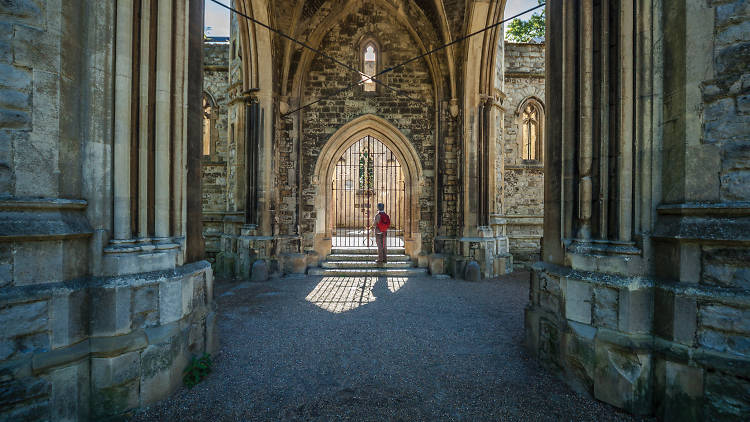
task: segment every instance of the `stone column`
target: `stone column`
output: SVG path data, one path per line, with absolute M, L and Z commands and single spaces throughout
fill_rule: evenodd
M 158 23 L 156 69 L 156 106 L 155 117 L 156 121 L 155 176 L 155 237 L 165 241 L 170 235 L 170 177 L 171 113 L 172 41 L 172 1 L 160 1 L 158 5 Z
M 176 243 L 181 243 L 184 229 L 183 222 L 183 189 L 185 185 L 185 144 L 186 122 L 185 115 L 187 108 L 185 85 L 187 41 L 186 32 L 186 1 L 176 1 L 175 5 L 173 29 L 175 39 L 177 43 L 174 53 L 174 89 L 173 96 L 175 104 L 173 111 L 173 154 L 171 187 L 172 191 L 171 216 L 171 234 L 175 239 Z
M 579 179 L 578 226 L 577 239 L 583 242 L 588 242 L 591 237 L 592 197 L 592 171 L 593 149 L 593 20 L 593 0 L 584 0 L 579 6 L 579 16 L 581 24 L 580 41 L 580 90 L 579 141 L 579 158 L 578 163 Z
M 131 114 L 132 78 L 132 47 L 133 25 L 133 7 L 132 0 L 120 0 L 117 4 L 115 75 L 114 148 L 114 223 L 113 232 L 115 240 L 126 240 L 132 238 L 131 227 L 130 196 L 130 150 L 132 118 Z
M 632 1 L 625 1 L 620 4 L 619 53 L 620 57 L 619 76 L 620 83 L 619 88 L 620 115 L 619 148 L 617 171 L 619 187 L 618 198 L 618 241 L 631 242 L 633 202 L 632 194 L 633 180 L 633 149 L 634 117 L 633 112 L 634 90 L 634 51 L 633 47 L 634 31 L 634 5 Z
M 138 196 L 138 237 L 143 241 L 147 241 L 149 237 L 148 226 L 148 194 L 149 180 L 148 176 L 149 168 L 149 148 L 150 132 L 149 93 L 151 64 L 150 60 L 151 26 L 151 0 L 141 0 L 140 70 L 140 80 L 139 93 L 140 97 L 139 108 L 139 143 L 138 147 L 139 165 L 138 181 L 139 185 Z

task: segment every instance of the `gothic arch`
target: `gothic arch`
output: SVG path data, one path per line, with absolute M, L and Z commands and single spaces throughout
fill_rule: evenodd
M 535 146 L 535 157 L 532 162 L 544 163 L 544 146 L 546 141 L 545 134 L 545 109 L 543 101 L 534 96 L 527 96 L 519 103 L 514 115 L 517 129 L 518 127 L 516 138 L 517 145 L 520 155 L 518 158 L 527 161 L 524 157 L 522 150 L 524 141 L 523 138 L 523 131 L 521 128 L 523 124 L 523 113 L 527 106 L 532 105 L 537 111 L 538 115 L 536 120 L 537 126 L 537 143 Z
M 404 230 L 404 241 L 407 254 L 415 258 L 420 251 L 421 242 L 418 225 L 419 217 L 419 199 L 421 191 L 423 172 L 421 163 L 416 150 L 408 139 L 394 126 L 386 120 L 374 115 L 368 114 L 359 117 L 341 127 L 331 136 L 322 149 L 316 163 L 313 175 L 313 183 L 316 187 L 315 204 L 316 215 L 314 249 L 324 257 L 331 250 L 331 239 L 332 215 L 329 210 L 333 195 L 331 183 L 337 159 L 356 141 L 368 135 L 376 138 L 392 151 L 401 164 L 404 173 L 406 201 L 405 208 L 409 219 Z

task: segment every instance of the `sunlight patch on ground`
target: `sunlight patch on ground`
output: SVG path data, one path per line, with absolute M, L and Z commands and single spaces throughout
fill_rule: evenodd
M 391 293 L 397 292 L 407 281 L 407 277 L 324 277 L 307 296 L 306 300 L 327 311 L 334 313 L 340 313 L 355 309 L 358 307 L 375 301 L 376 297 L 373 293 L 373 289 L 378 282 L 385 284 Z
M 388 289 L 393 293 L 397 291 L 406 283 L 407 279 L 406 277 L 388 277 L 387 280 Z

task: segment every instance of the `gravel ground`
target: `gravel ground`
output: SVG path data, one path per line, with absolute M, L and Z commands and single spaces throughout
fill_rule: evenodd
M 263 283 L 216 283 L 221 348 L 210 376 L 192 390 L 182 388 L 170 398 L 135 413 L 134 421 L 355 420 L 480 420 L 582 420 L 599 421 L 632 419 L 611 406 L 580 396 L 528 357 L 523 347 L 523 310 L 528 298 L 528 273 L 515 273 L 502 279 L 478 283 L 426 277 L 396 280 L 377 279 L 285 278 Z

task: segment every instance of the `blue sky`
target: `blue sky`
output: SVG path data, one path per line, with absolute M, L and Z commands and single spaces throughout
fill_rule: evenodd
M 216 4 L 209 0 L 205 1 L 205 31 L 208 36 L 229 36 L 229 12 L 224 8 Z M 522 11 L 537 5 L 537 0 L 508 0 L 506 5 L 505 16 L 512 16 Z M 217 0 L 229 6 L 231 0 Z M 528 19 L 528 16 L 523 17 Z

